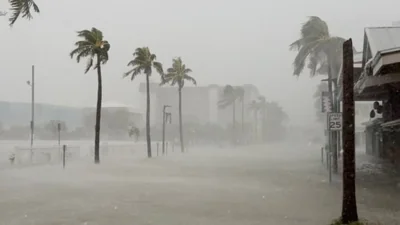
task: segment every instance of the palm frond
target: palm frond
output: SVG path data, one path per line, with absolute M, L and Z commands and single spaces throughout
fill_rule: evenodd
M 34 1 L 35 0 L 9 0 L 9 2 L 11 6 L 12 15 L 9 19 L 9 25 L 12 27 L 19 17 L 26 18 L 29 20 L 33 18 L 31 11 L 33 7 L 33 12 L 40 13 L 40 10 L 38 6 Z
M 303 40 L 302 39 L 298 39 L 300 40 L 297 40 L 289 45 L 289 49 L 292 51 L 296 50 L 297 51 L 301 48 Z
M 131 76 L 131 80 L 134 80 L 135 77 L 141 73 L 142 68 L 140 67 L 136 67 L 127 72 L 123 74 L 123 78 L 130 76 Z
M 195 85 L 197 85 L 197 81 L 192 77 L 186 74 L 185 74 L 183 78 L 185 80 L 187 80 L 191 82 Z
M 189 68 L 185 68 L 183 71 L 183 73 L 188 74 L 186 73 L 190 73 L 193 71 Z
M 228 99 L 221 99 L 223 100 L 219 100 L 217 104 L 218 106 L 218 108 L 223 109 L 224 109 L 229 106 L 233 104 L 233 101 L 232 101 Z
M 160 84 L 161 85 L 162 85 L 172 82 L 173 78 L 174 80 L 175 74 L 171 73 L 167 73 L 169 74 L 166 74 L 162 76 L 162 80 Z
M 75 56 L 78 63 L 79 63 L 81 58 L 89 57 L 87 64 L 85 68 L 85 74 L 92 68 L 97 69 L 100 64 L 105 64 L 109 60 L 109 56 L 108 52 L 110 48 L 109 42 L 103 39 L 103 35 L 101 31 L 95 28 L 90 29 L 92 30 L 82 30 L 77 32 L 78 38 L 83 39 L 76 42 L 75 43 L 76 48 L 70 52 L 70 57 L 72 58 Z M 98 61 L 94 63 L 95 56 Z
M 163 75 L 163 68 L 161 63 L 159 62 L 154 61 L 153 64 L 153 66 L 160 75 Z
M 93 63 L 93 58 L 89 58 L 88 61 L 85 71 L 85 75 L 90 69 L 91 67 L 92 69 Z

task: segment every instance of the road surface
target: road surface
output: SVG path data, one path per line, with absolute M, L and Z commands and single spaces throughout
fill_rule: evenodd
M 112 224 L 125 225 L 264 225 L 324 225 L 340 215 L 341 203 L 341 184 L 337 178 L 332 185 L 327 182 L 327 173 L 319 160 L 319 151 L 306 145 L 273 144 L 275 145 L 229 148 L 191 148 L 188 153 L 170 152 L 167 156 L 148 159 L 144 157 L 118 156 L 103 157 L 101 165 L 93 165 L 91 158 L 68 163 L 64 171 L 60 165 L 43 165 L 31 167 L 0 169 L 0 224 L 15 225 L 59 225 L 63 224 L 92 225 L 108 225 Z M 377 187 L 371 186 L 358 188 L 359 216 L 373 220 L 379 220 L 385 224 L 399 224 L 400 214 L 399 189 L 392 187 Z

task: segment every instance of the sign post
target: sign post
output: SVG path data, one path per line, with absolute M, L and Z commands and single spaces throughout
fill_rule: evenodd
M 342 113 L 338 113 L 328 112 L 327 115 L 327 129 L 329 133 L 329 154 L 328 152 L 329 158 L 328 168 L 329 172 L 329 182 L 331 182 L 332 178 L 332 174 L 331 176 L 332 170 L 332 154 L 331 147 L 332 141 L 336 141 L 331 139 L 331 133 L 337 131 L 341 131 L 343 126 L 342 115 Z

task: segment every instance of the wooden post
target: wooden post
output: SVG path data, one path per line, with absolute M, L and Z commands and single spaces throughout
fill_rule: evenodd
M 66 145 L 63 145 L 63 168 L 65 168 L 66 156 Z
M 352 38 L 343 43 L 343 128 L 342 137 L 344 145 L 343 148 L 343 188 L 342 211 L 341 219 L 343 224 L 348 224 L 352 222 L 358 221 L 358 217 L 356 199 L 355 174 L 355 145 L 354 138 L 355 134 L 354 101 L 354 88 L 353 65 L 353 51 Z

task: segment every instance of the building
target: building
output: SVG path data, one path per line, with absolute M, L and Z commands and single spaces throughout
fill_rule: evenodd
M 73 129 L 77 127 L 81 126 L 82 120 L 82 109 L 80 108 L 64 106 L 47 104 L 41 103 L 35 103 L 35 125 L 37 126 L 45 124 L 52 120 L 59 120 L 64 121 L 67 125 L 69 129 Z M 30 122 L 31 118 L 31 103 L 15 102 L 10 102 L 0 101 L 0 123 L 3 124 L 3 127 L 7 127 L 18 126 L 29 127 Z
M 355 68 L 354 80 L 355 84 L 354 91 L 354 95 L 355 101 L 376 101 L 381 106 L 381 118 L 374 117 L 365 124 L 366 128 L 366 152 L 380 157 L 393 159 L 400 157 L 400 145 L 397 141 L 400 137 L 400 75 L 400 27 L 394 26 L 392 27 L 373 27 L 365 28 L 361 68 Z M 371 103 L 371 110 L 374 108 Z
M 217 124 L 225 126 L 232 122 L 232 107 L 228 107 L 224 109 L 218 108 L 218 103 L 222 98 L 223 86 L 215 85 L 210 85 L 208 86 L 185 86 L 182 90 L 182 106 L 183 122 L 191 122 L 203 124 L 210 123 Z M 157 83 L 150 83 L 150 97 L 151 101 L 150 120 L 152 126 L 158 126 L 162 124 L 162 113 L 164 105 L 169 105 L 168 112 L 171 112 L 172 116 L 172 123 L 178 123 L 178 88 L 169 86 L 161 86 Z M 258 90 L 254 85 L 243 85 L 245 92 L 243 105 L 245 109 L 244 116 L 246 121 L 250 120 L 251 116 L 247 109 L 251 101 L 256 99 L 259 95 Z M 140 83 L 139 90 L 142 96 L 141 108 L 144 115 L 146 110 L 146 83 Z M 241 103 L 238 103 L 236 109 L 237 121 L 240 121 L 241 117 Z
M 140 110 L 136 108 L 129 105 L 124 104 L 115 102 L 106 102 L 102 104 L 102 121 L 109 120 L 109 125 L 111 122 L 116 123 L 120 120 L 120 126 L 128 127 L 130 125 L 134 125 L 138 127 L 144 127 L 144 117 Z M 94 115 L 96 112 L 96 107 L 88 107 L 83 109 L 84 118 L 83 124 L 87 124 L 89 122 L 84 120 L 88 117 L 93 125 L 94 125 L 95 116 Z

